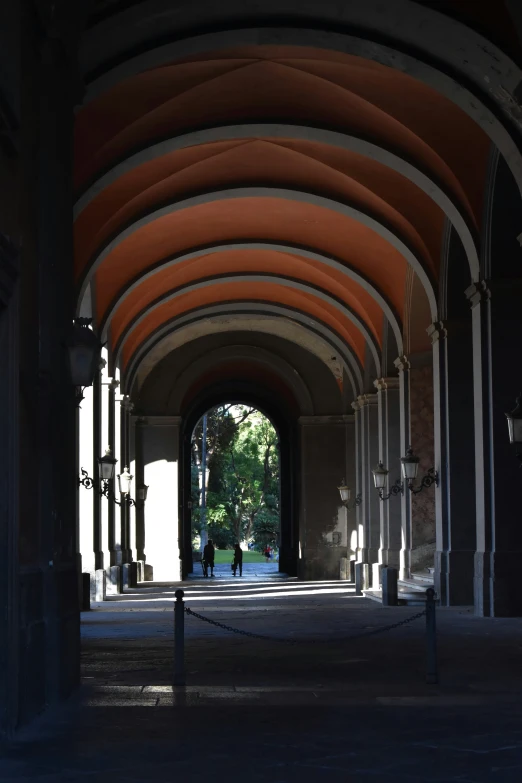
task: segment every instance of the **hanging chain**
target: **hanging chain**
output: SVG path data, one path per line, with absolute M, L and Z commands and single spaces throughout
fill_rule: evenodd
M 288 639 L 260 634 L 235 628 L 197 613 L 186 607 L 186 613 L 204 622 L 232 633 L 252 638 L 261 639 L 267 641 L 274 641 L 286 644 L 296 644 L 300 642 L 304 642 L 308 644 L 325 643 L 333 643 L 349 641 L 389 631 L 410 623 L 426 615 L 426 610 L 392 624 L 349 636 L 341 637 L 302 640 L 294 639 Z

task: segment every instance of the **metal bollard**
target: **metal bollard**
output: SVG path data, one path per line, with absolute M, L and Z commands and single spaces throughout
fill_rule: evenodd
M 174 606 L 174 667 L 173 686 L 185 686 L 185 681 L 184 641 L 184 618 L 185 614 L 184 595 L 184 590 L 178 589 L 175 593 L 176 600 Z
M 426 592 L 426 683 L 430 684 L 438 684 L 436 636 L 436 613 L 435 592 L 433 588 L 428 588 Z

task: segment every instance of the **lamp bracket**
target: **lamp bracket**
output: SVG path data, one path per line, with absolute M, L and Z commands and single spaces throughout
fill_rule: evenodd
M 385 501 L 389 500 L 393 496 L 398 495 L 402 495 L 404 492 L 404 485 L 399 478 L 390 488 L 390 490 L 386 496 L 381 488 L 379 491 L 379 496 L 381 501 Z
M 417 494 L 421 492 L 424 488 L 430 488 L 434 483 L 437 487 L 439 483 L 438 473 L 433 467 L 429 469 L 427 474 L 422 478 L 420 484 L 416 489 L 413 485 L 413 481 L 411 481 L 407 484 L 409 489 L 412 494 Z
M 83 486 L 87 489 L 93 489 L 97 494 L 110 500 L 117 504 L 118 506 L 127 505 L 131 507 L 138 505 L 135 500 L 126 494 L 122 500 L 118 500 L 110 485 L 110 480 L 102 480 L 100 489 L 96 488 L 94 479 L 88 475 L 88 473 L 85 469 L 81 468 L 81 473 L 83 478 L 78 477 L 78 486 Z M 144 505 L 145 500 L 140 503 Z
M 357 494 L 352 505 L 351 503 L 351 506 L 349 502 L 344 503 L 345 508 L 350 511 L 351 510 L 352 510 L 356 507 L 360 506 L 362 502 L 362 494 L 361 493 Z

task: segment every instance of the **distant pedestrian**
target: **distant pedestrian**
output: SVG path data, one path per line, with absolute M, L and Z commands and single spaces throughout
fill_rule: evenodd
M 270 547 L 267 545 L 265 548 L 264 553 L 265 559 L 266 557 L 266 562 L 269 563 L 270 561 L 270 557 L 271 553 L 270 551 Z
M 233 573 L 236 577 L 236 571 L 239 567 L 239 572 L 240 578 L 242 575 L 243 553 L 239 543 L 236 543 L 234 549 Z
M 204 548 L 203 555 L 203 562 L 204 576 L 208 578 L 208 570 L 210 567 L 211 574 L 211 578 L 215 576 L 213 572 L 214 571 L 215 555 L 215 550 L 212 539 L 209 539 L 208 542 Z

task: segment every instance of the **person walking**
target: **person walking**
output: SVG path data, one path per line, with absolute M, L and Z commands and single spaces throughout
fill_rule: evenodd
M 240 578 L 242 575 L 243 553 L 239 543 L 236 543 L 234 549 L 233 573 L 236 577 L 236 571 L 239 567 L 239 572 Z
M 264 555 L 266 559 L 266 562 L 269 563 L 270 561 L 270 549 L 269 545 L 266 545 L 264 552 Z
M 204 571 L 204 575 L 208 578 L 208 570 L 210 567 L 211 574 L 211 578 L 215 576 L 213 572 L 214 571 L 215 555 L 215 550 L 212 539 L 209 539 L 207 544 L 205 545 L 203 553 Z

